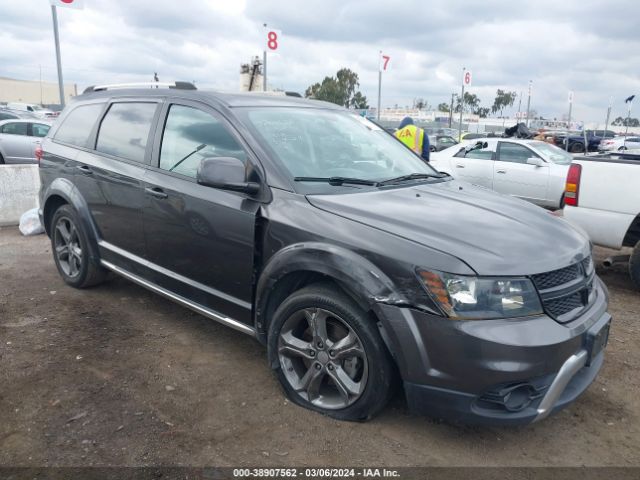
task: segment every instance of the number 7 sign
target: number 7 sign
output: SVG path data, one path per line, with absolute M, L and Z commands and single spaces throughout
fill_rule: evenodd
M 380 63 L 379 67 L 380 71 L 386 71 L 390 58 L 391 57 L 387 55 L 383 55 L 381 51 L 380 53 Z

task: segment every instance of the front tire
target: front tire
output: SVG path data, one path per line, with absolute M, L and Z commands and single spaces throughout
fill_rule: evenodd
M 629 261 L 629 272 L 632 280 L 636 288 L 640 289 L 640 241 L 636 243 Z
M 577 142 L 573 144 L 572 144 L 570 148 L 571 153 L 583 153 L 586 151 L 585 146 L 581 143 Z
M 88 237 L 82 226 L 76 211 L 69 205 L 62 205 L 55 212 L 51 221 L 51 243 L 55 264 L 62 279 L 69 285 L 76 288 L 86 288 L 103 282 L 107 275 L 107 271 L 90 260 Z
M 296 404 L 340 420 L 361 421 L 372 417 L 383 409 L 392 394 L 395 376 L 392 360 L 374 322 L 366 314 L 351 298 L 331 284 L 314 284 L 292 294 L 277 309 L 269 326 L 268 349 L 270 363 L 287 395 Z

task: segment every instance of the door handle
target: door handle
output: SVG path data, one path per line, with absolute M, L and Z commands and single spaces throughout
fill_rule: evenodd
M 89 166 L 83 165 L 75 167 L 82 172 L 84 174 L 88 175 L 93 173 L 92 169 Z
M 505 174 L 508 172 L 505 170 L 497 170 L 496 173 L 501 174 Z
M 144 189 L 146 193 L 156 198 L 160 199 L 164 199 L 168 198 L 168 194 L 166 193 L 161 189 L 157 187 L 151 188 L 152 187 L 148 187 Z
M 456 168 L 465 168 L 465 166 L 461 164 L 456 164 Z

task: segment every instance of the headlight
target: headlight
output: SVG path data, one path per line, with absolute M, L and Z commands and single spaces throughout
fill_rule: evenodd
M 433 271 L 418 270 L 418 274 L 425 288 L 448 316 L 457 320 L 490 319 L 527 316 L 542 314 L 543 310 L 536 290 L 532 282 L 526 278 L 486 277 L 463 276 Z

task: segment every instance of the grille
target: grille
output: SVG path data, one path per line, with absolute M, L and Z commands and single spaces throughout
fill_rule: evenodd
M 570 295 L 556 299 L 543 302 L 546 308 L 549 313 L 556 318 L 568 313 L 575 309 L 584 307 L 583 296 L 579 291 Z
M 532 279 L 540 294 L 545 311 L 552 317 L 562 323 L 572 320 L 575 315 L 567 315 L 571 312 L 584 309 L 589 304 L 590 294 L 593 286 L 592 277 L 594 268 L 592 258 L 589 256 L 582 261 L 561 269 L 534 275 Z
M 570 282 L 576 279 L 580 274 L 577 263 L 568 267 L 536 275 L 533 276 L 534 283 L 539 290 L 547 289 L 559 286 Z

